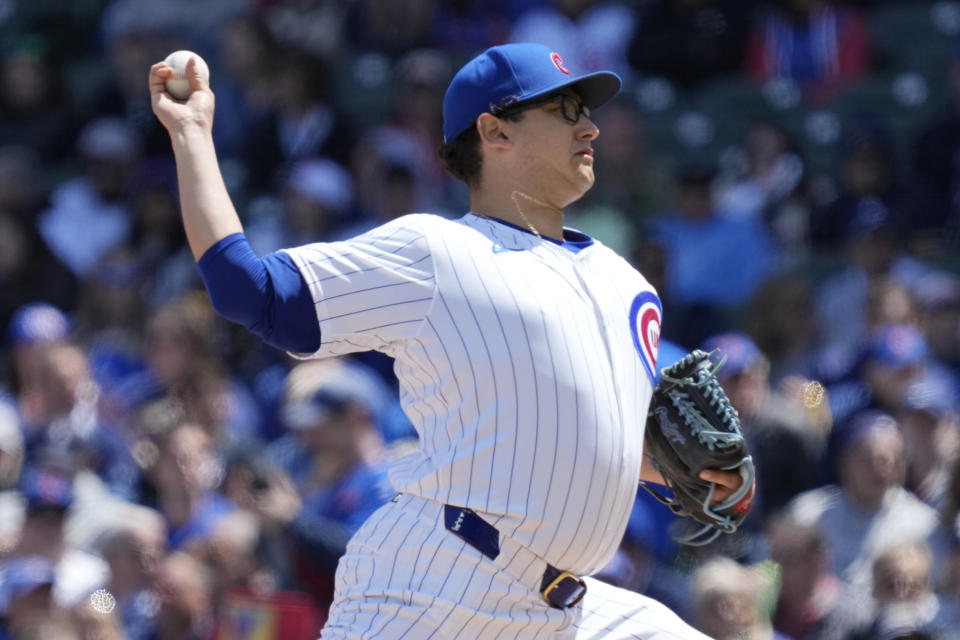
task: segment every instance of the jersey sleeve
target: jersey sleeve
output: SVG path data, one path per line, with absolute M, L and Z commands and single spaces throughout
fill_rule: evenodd
M 367 350 L 378 350 L 390 355 L 392 343 L 418 335 L 437 291 L 429 240 L 426 231 L 431 215 L 408 215 L 394 220 L 349 240 L 326 243 L 317 243 L 284 250 L 297 266 L 312 296 L 321 338 L 319 350 L 312 354 L 293 354 L 299 357 L 326 357 Z
M 210 247 L 198 261 L 198 267 L 214 308 L 223 318 L 240 324 L 272 346 L 291 351 L 316 351 L 320 341 L 319 327 L 312 318 L 314 307 L 311 294 L 298 269 L 289 256 L 282 253 L 272 253 L 260 258 L 255 254 L 243 233 L 236 233 L 223 238 Z

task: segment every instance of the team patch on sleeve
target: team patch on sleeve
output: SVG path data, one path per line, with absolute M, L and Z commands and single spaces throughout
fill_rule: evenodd
M 633 300 L 630 311 L 630 326 L 634 344 L 643 365 L 655 386 L 659 380 L 659 371 L 657 367 L 657 359 L 660 334 L 662 311 L 662 305 L 657 295 L 650 291 L 645 291 L 638 294 Z

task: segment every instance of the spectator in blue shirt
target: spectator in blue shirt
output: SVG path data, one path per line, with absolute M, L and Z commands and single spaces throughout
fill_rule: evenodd
M 290 473 L 304 500 L 304 510 L 309 514 L 337 522 L 352 534 L 366 518 L 393 495 L 386 477 L 386 451 L 375 418 L 384 402 L 378 389 L 357 365 L 344 360 L 331 362 L 322 361 L 305 363 L 295 368 L 289 376 L 282 411 L 284 422 L 291 433 L 272 446 L 274 459 Z
M 681 169 L 677 175 L 675 208 L 662 214 L 652 224 L 651 233 L 664 249 L 666 290 L 663 294 L 666 303 L 673 305 L 670 325 L 687 331 L 687 335 L 671 336 L 680 343 L 698 344 L 710 334 L 725 329 L 719 319 L 712 319 L 730 308 L 744 304 L 773 270 L 775 257 L 773 244 L 761 223 L 757 221 L 729 219 L 718 215 L 711 191 L 714 171 L 706 166 L 692 165 Z M 696 322 L 686 316 L 696 317 Z

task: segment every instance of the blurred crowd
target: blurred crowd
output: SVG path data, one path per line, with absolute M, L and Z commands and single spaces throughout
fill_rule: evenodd
M 960 3 L 947 1 L 694 0 L 0 0 L 0 639 L 315 639 L 332 597 L 333 573 L 346 541 L 367 515 L 391 498 L 389 460 L 418 445 L 401 407 L 389 358 L 369 353 L 333 361 L 302 361 L 269 348 L 214 315 L 183 236 L 170 142 L 151 112 L 146 84 L 149 66 L 178 48 L 197 51 L 209 62 L 217 104 L 214 132 L 223 172 L 252 244 L 260 254 L 297 244 L 344 238 L 405 213 L 422 210 L 456 218 L 468 209 L 466 189 L 444 173 L 438 160 L 442 94 L 454 70 L 486 45 L 535 40 L 625 79 L 621 97 L 597 112 L 597 185 L 569 211 L 569 223 L 626 255 L 658 289 L 665 309 L 659 364 L 665 367 L 692 348 L 717 349 L 727 357 L 720 378 L 741 418 L 758 468 L 758 498 L 742 529 L 701 548 L 676 545 L 685 523 L 641 491 L 620 551 L 602 578 L 658 598 L 717 640 L 960 638 Z

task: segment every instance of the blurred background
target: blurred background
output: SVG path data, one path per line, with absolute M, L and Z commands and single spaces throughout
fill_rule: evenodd
M 344 238 L 411 211 L 458 217 L 469 208 L 466 189 L 444 173 L 438 160 L 443 92 L 455 69 L 485 47 L 510 41 L 541 41 L 589 69 L 613 69 L 625 80 L 622 95 L 597 112 L 597 185 L 569 210 L 568 222 L 622 253 L 657 287 L 664 304 L 661 366 L 700 346 L 726 354 L 721 381 L 740 413 L 758 465 L 759 497 L 742 530 L 701 548 L 678 547 L 671 539 L 685 525 L 641 491 L 620 551 L 603 578 L 658 598 L 708 634 L 722 640 L 960 638 L 960 406 L 960 1 L 679 0 L 0 0 L 0 639 L 314 639 L 332 597 L 333 572 L 348 536 L 392 494 L 385 475 L 390 458 L 416 446 L 416 433 L 399 408 L 390 359 L 370 353 L 338 361 L 299 363 L 214 316 L 184 239 L 170 142 L 149 108 L 148 66 L 177 49 L 195 50 L 209 62 L 217 105 L 214 134 L 225 178 L 252 244 L 260 254 L 303 243 Z

